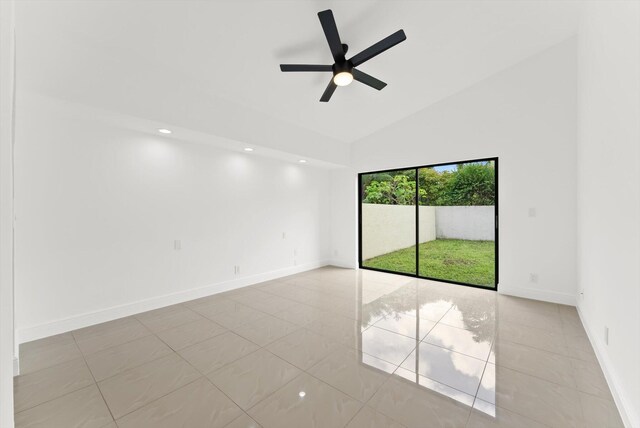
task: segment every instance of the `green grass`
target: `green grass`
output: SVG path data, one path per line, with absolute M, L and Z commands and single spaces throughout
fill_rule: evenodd
M 475 241 L 448 239 L 438 239 L 436 240 L 420 244 L 419 248 L 420 260 L 420 276 L 442 279 L 484 286 L 494 287 L 495 281 L 494 256 L 494 241 Z M 415 273 L 416 268 L 415 253 L 415 246 L 403 249 L 363 261 L 364 266 L 374 268 L 406 273 Z

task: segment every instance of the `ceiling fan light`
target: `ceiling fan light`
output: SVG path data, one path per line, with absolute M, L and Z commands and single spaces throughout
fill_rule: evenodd
M 346 86 L 350 84 L 353 80 L 353 75 L 349 72 L 344 71 L 346 72 L 341 72 L 334 75 L 333 80 L 334 83 L 338 86 Z

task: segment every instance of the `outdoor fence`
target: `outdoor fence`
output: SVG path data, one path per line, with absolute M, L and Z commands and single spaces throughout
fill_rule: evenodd
M 364 260 L 398 250 L 415 246 L 415 206 L 374 204 L 362 204 L 362 256 Z M 494 241 L 494 206 L 419 206 L 420 229 L 419 243 L 423 243 L 437 239 L 454 239 Z

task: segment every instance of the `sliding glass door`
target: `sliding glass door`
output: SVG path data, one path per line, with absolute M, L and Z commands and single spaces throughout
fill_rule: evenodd
M 415 275 L 417 271 L 416 228 L 416 169 L 404 169 L 406 170 L 386 171 L 381 173 L 361 174 L 360 179 L 361 202 L 360 206 L 361 226 L 361 242 L 360 249 L 362 266 L 375 269 Z
M 359 174 L 360 194 L 360 267 L 468 285 L 491 288 L 497 288 L 498 223 L 497 218 L 497 158 L 484 159 L 369 173 Z

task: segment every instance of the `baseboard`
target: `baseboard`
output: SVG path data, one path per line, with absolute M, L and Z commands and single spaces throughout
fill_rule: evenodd
M 577 296 L 573 294 L 555 292 L 522 287 L 513 287 L 498 285 L 498 293 L 518 297 L 519 297 L 561 304 L 565 305 L 576 306 L 577 300 Z
M 343 268 L 353 269 L 357 269 L 357 263 L 349 260 L 333 259 L 328 262 L 332 266 Z
M 606 352 L 602 350 L 603 344 L 599 341 L 586 321 L 580 307 L 577 307 L 578 314 L 601 367 L 608 385 L 624 424 L 626 428 L 640 428 L 640 416 L 635 412 L 628 399 L 625 396 L 622 390 L 618 387 L 619 383 L 619 377 L 614 368 Z
M 151 310 L 211 295 L 302 272 L 329 265 L 329 261 L 323 260 L 249 276 L 213 284 L 205 286 L 151 298 L 66 318 L 43 324 L 16 330 L 16 339 L 19 344 L 55 335 L 124 317 Z
M 13 373 L 14 377 L 19 375 L 20 373 L 20 369 L 19 358 L 15 357 L 13 359 Z

